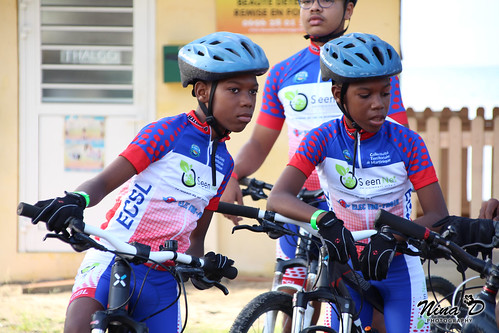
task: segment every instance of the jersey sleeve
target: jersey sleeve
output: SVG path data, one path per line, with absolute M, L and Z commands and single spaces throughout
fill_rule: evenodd
M 413 132 L 415 134 L 407 140 L 411 144 L 408 148 L 403 150 L 403 151 L 408 159 L 407 170 L 408 177 L 413 185 L 415 190 L 417 190 L 433 183 L 438 182 L 438 178 L 432 162 L 427 148 L 422 138 L 417 133 Z
M 276 64 L 270 71 L 266 80 L 263 92 L 261 108 L 257 120 L 257 124 L 261 125 L 268 128 L 280 131 L 282 128 L 285 121 L 284 108 L 278 97 L 279 83 L 282 82 L 282 76 L 285 74 L 281 72 L 281 66 Z
M 391 98 L 390 103 L 390 107 L 388 112 L 388 116 L 389 116 L 400 124 L 408 127 L 408 120 L 406 111 L 404 106 L 401 95 L 399 78 L 396 76 L 391 76 L 391 85 L 390 96 Z
M 143 128 L 129 145 L 120 155 L 126 158 L 135 168 L 138 174 L 145 169 L 152 163 L 158 160 L 171 150 L 177 137 L 185 126 L 185 122 L 173 120 L 180 118 L 176 117 L 177 118 L 164 118 L 155 122 L 153 122 Z
M 288 164 L 297 168 L 304 173 L 307 179 L 314 170 L 315 167 L 325 159 L 327 151 L 326 149 L 328 141 L 333 139 L 332 134 L 328 131 L 329 123 L 326 123 L 320 127 L 310 130 L 302 140 L 294 155 L 293 155 Z

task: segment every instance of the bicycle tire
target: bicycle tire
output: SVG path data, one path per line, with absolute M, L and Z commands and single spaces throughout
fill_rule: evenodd
M 277 310 L 277 315 L 275 321 L 276 325 L 273 330 L 267 331 L 277 333 L 282 332 L 282 323 L 287 320 L 291 321 L 293 311 L 292 300 L 292 295 L 278 291 L 270 291 L 259 295 L 250 301 L 241 311 L 236 318 L 229 332 L 232 333 L 244 333 L 263 332 L 265 322 L 266 314 Z

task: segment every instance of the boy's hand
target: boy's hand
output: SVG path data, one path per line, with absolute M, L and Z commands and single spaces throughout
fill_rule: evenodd
M 67 191 L 65 196 L 38 202 L 34 205 L 42 209 L 36 217 L 32 219 L 32 223 L 36 224 L 40 221 L 46 222 L 48 230 L 58 233 L 67 227 L 67 221 L 70 216 L 82 220 L 83 218 L 83 211 L 86 207 L 86 199 L 80 194 Z
M 214 286 L 214 282 L 220 282 L 223 277 L 234 279 L 237 275 L 238 271 L 233 265 L 234 261 L 223 255 L 212 252 L 208 252 L 202 259 L 203 259 L 205 263 L 203 267 L 206 275 L 202 278 L 191 278 L 192 283 L 196 288 L 201 290 L 208 289 Z
M 443 219 L 435 223 L 432 227 L 441 227 L 440 234 L 447 239 L 454 242 L 465 249 L 469 253 L 476 257 L 480 251 L 484 257 L 491 257 L 493 248 L 499 247 L 499 221 L 495 221 L 488 219 L 473 219 L 456 216 L 448 216 Z
M 492 219 L 496 221 L 499 221 L 499 200 L 495 199 L 496 198 L 492 198 L 482 204 L 479 214 L 478 218 L 481 219 Z
M 330 258 L 330 260 L 337 261 L 343 264 L 347 263 L 350 257 L 352 261 L 354 268 L 358 268 L 359 266 L 357 253 L 355 243 L 351 232 L 343 226 L 343 221 L 337 218 L 333 211 L 329 211 L 318 221 L 318 232 L 323 238 L 327 246 Z
M 379 232 L 371 237 L 370 242 L 365 246 L 360 255 L 359 259 L 362 273 L 367 280 L 373 280 L 380 281 L 386 278 L 388 269 L 396 251 L 397 243 L 393 235 L 389 232 Z

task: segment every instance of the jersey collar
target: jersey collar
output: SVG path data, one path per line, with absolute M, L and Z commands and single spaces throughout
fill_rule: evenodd
M 189 120 L 194 127 L 203 133 L 207 135 L 211 135 L 211 131 L 212 131 L 211 127 L 205 122 L 201 122 L 197 116 L 194 110 L 191 110 L 187 115 L 188 120 Z M 230 139 L 231 138 L 227 135 L 226 137 L 218 141 L 223 142 Z
M 356 130 L 348 127 L 346 121 L 345 116 L 342 117 L 342 122 L 347 134 L 350 138 L 355 139 L 355 137 L 354 135 Z M 363 140 L 370 138 L 376 134 L 377 133 L 366 132 L 365 130 L 361 129 L 360 134 L 361 134 L 360 139 Z
M 316 55 L 320 55 L 320 47 L 313 42 L 311 40 L 309 47 L 309 51 L 312 53 Z

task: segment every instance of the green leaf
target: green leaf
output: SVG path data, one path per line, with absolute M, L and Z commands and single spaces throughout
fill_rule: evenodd
M 286 92 L 285 94 L 285 98 L 289 100 L 293 100 L 295 96 L 295 93 L 291 92 Z
M 188 163 L 183 160 L 180 161 L 180 166 L 182 170 L 183 170 L 185 174 L 186 173 L 190 172 L 191 168 Z
M 336 170 L 341 176 L 345 176 L 348 172 L 348 169 L 346 169 L 342 166 L 338 164 L 335 165 Z

